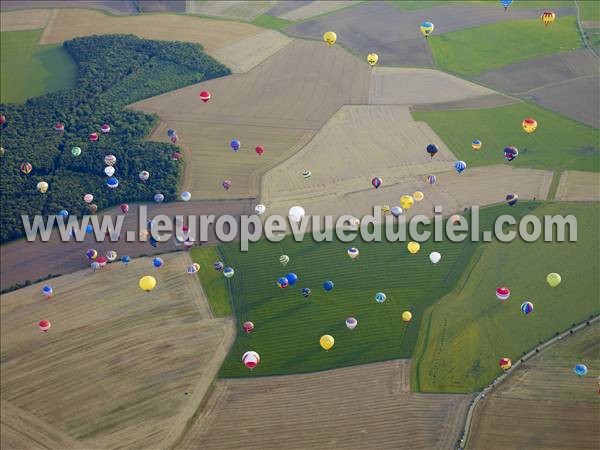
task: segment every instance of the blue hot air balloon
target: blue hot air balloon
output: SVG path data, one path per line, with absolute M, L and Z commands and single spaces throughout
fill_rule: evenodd
M 580 377 L 582 377 L 586 375 L 588 371 L 588 369 L 586 365 L 582 364 L 576 364 L 576 365 L 573 370 L 576 375 Z
M 525 314 L 527 315 L 531 313 L 531 311 L 532 313 L 534 308 L 532 303 L 528 301 L 527 301 L 521 304 L 521 311 Z
M 126 255 L 121 258 L 121 262 L 126 266 L 127 266 L 131 259 L 131 257 L 127 255 Z
M 237 152 L 239 149 L 241 145 L 240 141 L 236 139 L 233 139 L 230 143 L 231 148 L 235 151 Z
M 152 247 L 156 248 L 158 246 L 158 242 L 155 238 L 151 237 L 150 238 L 148 241 Z
M 42 291 L 43 295 L 47 298 L 49 298 L 52 296 L 53 292 L 53 288 L 49 285 L 44 285 L 42 289 Z
M 500 0 L 500 2 L 504 8 L 505 12 L 511 4 L 512 4 L 513 0 Z
M 328 280 L 323 283 L 323 287 L 325 291 L 329 291 L 333 290 L 334 286 L 334 283 L 330 280 Z
M 295 285 L 298 280 L 298 276 L 294 273 L 287 273 L 285 277 L 288 281 L 289 285 Z
M 110 189 L 114 189 L 118 187 L 119 183 L 118 179 L 114 177 L 111 177 L 107 179 L 106 183 L 108 188 Z
M 220 261 L 218 261 L 213 263 L 213 268 L 217 271 L 222 271 L 224 268 L 224 263 Z
M 277 283 L 278 287 L 283 289 L 287 287 L 288 287 L 289 283 L 288 279 L 285 277 L 280 277 L 279 279 L 278 277 Z
M 160 203 L 164 201 L 164 195 L 160 193 L 156 193 L 154 197 L 154 201 L 157 203 Z
M 375 296 L 375 299 L 377 303 L 382 303 L 386 301 L 386 294 L 382 292 L 377 292 Z
M 311 289 L 306 287 L 301 289 L 302 296 L 305 298 L 308 298 L 311 294 Z
M 437 179 L 438 178 L 434 175 L 429 175 L 427 179 L 429 183 L 430 184 L 432 185 L 436 183 Z
M 429 144 L 428 146 L 427 144 L 426 150 L 427 152 L 430 156 L 432 158 L 438 153 L 439 149 L 437 145 L 433 144 Z
M 86 227 L 86 230 L 85 230 L 87 234 L 91 234 L 93 231 L 93 226 L 90 224 L 89 223 Z
M 64 210 L 60 210 L 58 214 L 61 217 L 66 218 L 64 219 L 68 218 L 69 214 L 69 212 L 68 211 L 63 209 Z
M 153 260 L 153 266 L 156 268 L 161 268 L 164 264 L 164 260 L 163 262 L 162 258 L 156 257 Z
M 458 174 L 462 174 L 466 168 L 467 166 L 465 162 L 463 161 L 457 161 L 454 166 L 455 169 Z

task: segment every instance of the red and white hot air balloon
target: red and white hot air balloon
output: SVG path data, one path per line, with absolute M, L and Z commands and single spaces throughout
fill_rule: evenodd
M 92 142 L 97 142 L 99 139 L 99 134 L 96 132 L 94 132 L 89 134 L 89 140 Z
M 256 367 L 259 363 L 260 362 L 260 358 L 259 354 L 253 351 L 248 351 L 243 354 L 242 358 L 242 362 L 243 362 L 245 366 L 251 370 Z
M 64 132 L 65 128 L 64 124 L 60 122 L 56 122 L 54 126 L 54 130 L 58 132 Z
M 204 90 L 199 93 L 199 95 L 200 99 L 205 103 L 209 101 L 211 98 L 211 93 L 208 91 Z
M 510 296 L 510 289 L 506 287 L 502 286 L 504 287 L 498 287 L 496 290 L 496 295 L 499 300 L 504 301 L 508 300 Z
M 245 333 L 249 334 L 254 330 L 254 326 L 253 322 L 249 321 L 247 321 L 242 324 Z
M 104 133 L 109 133 L 111 129 L 110 125 L 108 123 L 104 123 L 101 127 L 101 132 Z
M 38 322 L 38 326 L 41 331 L 46 332 L 51 328 L 51 323 L 49 320 L 43 319 L 45 320 L 41 320 Z

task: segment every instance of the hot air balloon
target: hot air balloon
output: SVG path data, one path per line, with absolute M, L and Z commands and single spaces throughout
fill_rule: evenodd
M 500 357 L 499 364 L 500 368 L 504 370 L 509 370 L 512 365 L 512 363 L 510 359 L 505 357 L 501 358 Z
M 506 195 L 506 200 L 508 205 L 510 206 L 514 206 L 518 201 L 518 195 L 515 193 L 510 193 Z
M 254 330 L 254 326 L 253 322 L 249 321 L 245 321 L 242 326 L 245 333 L 249 334 Z
M 375 299 L 377 303 L 384 303 L 386 300 L 386 294 L 382 292 L 379 292 L 375 294 Z
M 225 190 L 229 190 L 232 184 L 231 180 L 227 179 L 222 182 L 222 186 Z
M 117 178 L 111 177 L 107 179 L 106 183 L 108 188 L 110 189 L 114 189 L 118 187 L 119 183 Z
M 71 152 L 72 156 L 76 157 L 81 155 L 82 150 L 80 149 L 82 148 L 78 147 L 74 146 L 76 147 L 72 147 Z
M 39 182 L 38 182 L 36 187 L 39 192 L 43 194 L 46 193 L 49 187 L 49 185 L 47 182 L 43 181 Z
M 350 258 L 354 260 L 359 257 L 359 251 L 358 249 L 354 247 L 350 247 L 349 249 L 348 247 L 347 253 Z
M 375 66 L 377 64 L 378 60 L 378 55 L 375 53 L 369 53 L 367 57 L 368 64 L 371 66 Z
M 48 299 L 52 297 L 53 292 L 53 288 L 49 285 L 44 285 L 42 289 L 42 292 L 45 298 Z
M 142 181 L 146 181 L 148 180 L 150 175 L 149 172 L 144 170 L 139 173 L 139 179 Z
M 177 161 L 182 158 L 182 154 L 178 152 L 174 152 L 171 156 L 171 160 L 173 161 Z
M 383 215 L 387 215 L 390 214 L 391 210 L 389 205 L 382 205 L 382 213 Z M 401 209 L 398 207 L 400 210 L 399 214 L 401 214 Z
M 454 224 L 460 224 L 461 222 L 461 216 L 457 215 L 453 215 L 450 217 L 450 221 Z
M 334 283 L 330 280 L 328 280 L 323 283 L 323 289 L 328 292 L 334 289 Z
M 573 370 L 576 375 L 580 377 L 584 377 L 587 374 L 588 370 L 587 366 L 583 364 L 579 363 L 580 364 L 576 364 Z
M 4 147 L 1 147 L 0 145 L 0 156 L 4 156 L 5 152 L 5 151 Z
M 87 225 L 85 230 L 87 234 L 92 234 L 93 230 L 93 226 L 90 224 Z
M 213 263 L 213 266 L 214 270 L 218 271 L 222 271 L 224 268 L 224 263 L 220 261 L 217 261 Z
M 500 2 L 504 8 L 505 12 L 511 4 L 512 4 L 513 0 L 500 0 Z
M 462 174 L 463 173 L 467 166 L 465 162 L 463 161 L 456 161 L 454 167 L 455 169 L 458 174 Z
M 38 324 L 39 329 L 43 332 L 47 332 L 51 327 L 51 322 L 48 320 L 44 319 L 39 321 Z
M 306 287 L 301 289 L 301 293 L 304 298 L 308 298 L 311 294 L 311 289 Z
M 116 260 L 118 255 L 117 256 L 117 252 L 113 250 L 111 250 L 107 252 L 106 257 L 109 262 L 112 262 Z
M 289 210 L 288 215 L 289 219 L 294 222 L 297 223 L 301 222 L 302 219 L 305 215 L 305 211 L 302 207 L 298 206 L 294 206 Z
M 346 327 L 350 330 L 353 330 L 357 325 L 357 319 L 353 317 L 350 317 L 345 320 Z
M 206 103 L 207 102 L 211 99 L 211 93 L 208 91 L 204 90 L 199 93 L 199 96 L 202 102 Z
M 431 252 L 429 256 L 430 260 L 433 264 L 437 264 L 441 259 L 441 254 L 438 252 Z
M 104 123 L 101 127 L 101 132 L 104 133 L 109 133 L 111 130 L 111 128 L 109 124 L 108 123 Z
M 330 335 L 322 335 L 319 342 L 322 348 L 327 351 L 331 349 L 334 345 L 335 341 L 333 337 Z
M 439 152 L 439 149 L 437 145 L 433 144 L 429 144 L 426 148 L 427 153 L 430 155 L 431 159 Z
M 109 166 L 113 166 L 116 163 L 117 159 L 115 155 L 109 154 L 104 157 L 104 163 Z
M 111 177 L 113 176 L 115 172 L 115 168 L 112 166 L 106 166 L 104 170 L 105 175 L 109 177 Z
M 518 155 L 519 153 L 517 148 L 512 146 L 509 146 L 504 149 L 504 156 L 506 160 L 510 162 L 514 160 Z
M 124 203 L 120 205 L 120 209 L 122 213 L 127 214 L 129 210 L 129 205 L 125 203 Z
M 404 210 L 408 210 L 412 207 L 414 203 L 414 198 L 410 195 L 406 195 L 406 194 L 401 196 L 400 201 L 400 205 Z
M 188 250 L 192 248 L 194 244 L 194 239 L 190 237 L 188 237 L 183 243 L 184 248 Z M 231 269 L 232 271 L 232 272 L 227 274 L 231 275 L 226 277 L 228 278 L 233 277 L 233 269 Z
M 374 186 L 377 190 L 382 184 L 382 179 L 379 177 L 375 177 L 374 179 L 373 177 L 371 184 L 372 182 L 373 188 Z
M 88 193 L 89 194 L 85 194 L 83 198 L 84 202 L 89 204 L 90 203 L 92 202 L 94 198 L 93 195 Z
M 238 151 L 241 146 L 240 140 L 234 139 L 230 142 L 230 147 L 236 152 Z
M 304 170 L 302 173 L 304 179 L 307 179 L 311 177 L 312 175 L 311 171 L 307 170 Z
M 29 174 L 32 170 L 32 165 L 28 162 L 23 162 L 20 166 L 20 171 L 26 175 Z
M 7 123 L 7 119 L 5 115 L 1 114 L 3 115 L 0 115 L 0 125 L 5 125 Z
M 96 250 L 94 249 L 90 249 L 86 251 L 86 257 L 90 260 L 95 260 L 98 254 Z
M 127 266 L 131 259 L 131 257 L 127 255 L 126 255 L 121 258 L 121 262 L 126 266 Z
M 265 213 L 266 212 L 266 208 L 265 205 L 261 204 L 259 204 L 255 206 L 255 212 L 257 215 L 261 215 Z
M 64 210 L 60 210 L 58 214 L 59 216 L 65 219 L 67 219 L 69 215 L 69 213 L 68 211 L 63 209 Z
M 251 370 L 256 367 L 259 363 L 260 362 L 260 358 L 259 354 L 253 351 L 248 351 L 244 353 L 242 357 L 242 361 L 247 368 Z
M 95 261 L 90 264 L 90 267 L 93 271 L 94 272 L 102 267 L 101 266 L 98 262 L 97 262 Z
M 89 134 L 89 138 L 90 142 L 97 142 L 99 139 L 99 134 L 96 132 L 94 132 Z
M 158 269 L 162 268 L 164 266 L 164 262 L 162 258 L 156 257 L 154 257 L 152 262 L 153 266 Z
M 481 149 L 482 145 L 482 141 L 478 139 L 474 139 L 476 140 L 473 140 L 471 145 L 472 145 L 473 150 L 477 150 Z
M 400 217 L 400 216 L 402 213 L 402 208 L 399 207 L 399 206 L 395 206 L 391 208 L 391 213 L 395 218 Z
M 193 263 L 187 267 L 186 272 L 189 274 L 196 274 L 200 269 L 200 264 L 197 263 Z
M 177 134 L 175 129 L 169 128 L 167 131 L 167 136 L 170 137 L 173 135 Z
M 60 122 L 56 122 L 54 126 L 54 130 L 58 132 L 64 132 L 65 128 L 64 124 Z
M 360 225 L 360 221 L 358 218 L 354 217 L 353 217 L 348 220 L 349 226 L 350 229 L 354 231 L 358 230 Z
M 409 311 L 404 311 L 401 316 L 403 321 L 406 322 L 410 322 L 412 319 L 412 313 Z
M 288 279 L 285 277 L 279 277 L 277 281 L 277 285 L 278 287 L 283 289 L 288 287 L 289 283 Z
M 413 197 L 415 201 L 419 202 L 423 200 L 424 198 L 424 193 L 420 191 L 417 191 L 413 193 Z
M 151 291 L 155 288 L 156 284 L 156 279 L 152 276 L 147 275 L 140 278 L 139 283 L 139 287 L 143 290 L 147 292 Z
M 172 144 L 177 144 L 178 140 L 178 136 L 175 134 L 170 137 L 170 140 Z
M 164 195 L 160 193 L 158 193 L 154 195 L 154 200 L 156 203 L 160 203 L 164 201 Z
M 545 27 L 546 27 L 552 23 L 553 23 L 556 17 L 555 13 L 551 11 L 547 10 L 542 13 L 541 18 L 542 21 Z
M 259 145 L 255 149 L 255 151 L 258 155 L 262 155 L 263 154 L 265 150 L 264 151 L 264 147 Z
M 552 287 L 554 287 L 558 286 L 561 282 L 561 276 L 557 273 L 551 273 L 549 274 L 548 274 L 546 279 L 547 279 L 548 284 Z
M 225 267 L 223 270 L 223 274 L 225 278 L 231 278 L 233 277 L 235 273 L 233 268 L 229 267 Z
M 294 285 L 296 284 L 298 280 L 298 276 L 294 273 L 289 273 L 285 275 L 285 277 L 288 281 L 290 286 Z
M 140 242 L 141 241 L 145 241 L 148 239 L 149 233 L 147 230 L 140 230 L 139 235 Z
M 335 32 L 331 31 L 324 32 L 323 39 L 330 47 L 334 45 L 337 39 L 337 36 Z
M 423 35 L 424 35 L 427 39 L 432 32 L 433 32 L 434 28 L 434 24 L 430 22 L 426 21 L 424 21 L 420 26 L 420 30 Z
M 522 123 L 522 127 L 525 133 L 530 134 L 534 132 L 537 128 L 538 124 L 536 120 L 532 118 L 525 118 Z
M 420 244 L 417 242 L 412 241 L 407 244 L 407 248 L 409 252 L 409 253 L 414 254 L 418 253 L 420 249 Z
M 105 256 L 99 256 L 96 260 L 96 261 L 100 266 L 101 267 L 105 267 L 108 261 L 108 258 Z
M 496 294 L 497 298 L 501 301 L 505 301 L 509 299 L 511 293 L 509 288 L 503 286 L 496 288 Z
M 429 175 L 427 178 L 428 183 L 432 185 L 436 183 L 437 179 L 438 178 L 434 175 Z
M 534 311 L 533 310 L 534 308 L 532 303 L 528 301 L 521 303 L 521 311 L 526 315 L 527 315 Z
M 190 200 L 191 198 L 191 193 L 187 191 L 185 191 L 181 193 L 181 199 L 186 202 Z
M 284 266 L 285 266 L 289 263 L 290 259 L 291 258 L 287 255 L 281 255 L 279 259 L 279 262 Z

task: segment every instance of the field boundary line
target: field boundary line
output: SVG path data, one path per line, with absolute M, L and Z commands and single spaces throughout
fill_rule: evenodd
M 586 320 L 555 336 L 531 350 L 512 365 L 512 367 L 495 379 L 474 398 L 467 413 L 465 425 L 462 436 L 459 442 L 458 449 L 463 450 L 467 449 L 469 442 L 471 425 L 476 407 L 481 400 L 499 384 L 508 378 L 514 372 L 526 361 L 538 355 L 540 351 L 550 347 L 557 342 L 597 322 L 600 321 L 600 314 L 594 317 Z
M 580 17 L 580 10 L 579 5 L 577 0 L 574 1 L 575 4 L 576 12 L 576 21 L 580 35 L 583 41 L 585 47 L 590 50 L 595 56 L 600 57 L 596 52 L 594 48 L 595 47 L 590 46 L 590 45 L 587 39 L 587 36 L 581 22 Z

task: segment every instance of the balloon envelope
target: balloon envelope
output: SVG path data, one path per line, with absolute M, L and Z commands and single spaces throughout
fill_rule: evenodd
M 288 279 L 285 277 L 280 277 L 279 279 L 278 277 L 277 283 L 278 287 L 283 289 L 288 287 L 289 283 Z
M 407 244 L 407 248 L 408 250 L 411 254 L 415 254 L 419 252 L 420 248 L 420 244 L 418 242 L 414 242 L 412 241 Z
M 347 250 L 347 252 L 348 256 L 352 259 L 356 259 L 359 255 L 359 251 L 357 248 L 353 247 L 352 247 Z
M 576 364 L 576 365 L 573 370 L 576 375 L 580 377 L 582 377 L 586 375 L 588 371 L 588 369 L 586 365 L 582 364 Z
M 322 335 L 319 342 L 321 347 L 327 351 L 333 347 L 335 342 L 334 338 L 330 335 Z
M 71 151 L 72 155 L 76 157 L 80 155 L 81 153 L 81 148 L 79 147 L 72 147 Z
M 463 161 L 457 161 L 454 166 L 457 173 L 459 174 L 463 173 L 466 168 L 467 167 L 465 162 Z
M 353 317 L 350 317 L 345 320 L 346 327 L 351 330 L 353 330 L 357 325 L 357 319 Z
M 139 287 L 143 290 L 147 292 L 151 291 L 155 288 L 156 284 L 156 279 L 152 276 L 150 276 L 146 275 L 148 276 L 143 276 L 139 281 Z
M 255 206 L 255 212 L 257 215 L 261 215 L 265 213 L 266 209 L 265 205 L 261 204 L 259 204 Z
M 482 144 L 481 140 L 476 139 L 474 140 L 473 140 L 471 145 L 474 150 L 478 150 L 481 149 L 482 145 Z
M 525 132 L 529 134 L 534 132 L 537 128 L 538 124 L 536 120 L 532 118 L 525 118 L 522 123 L 522 127 Z
M 534 308 L 532 303 L 528 301 L 527 301 L 521 304 L 521 311 L 526 315 L 527 315 L 534 311 L 533 310 Z
M 94 198 L 92 194 L 85 194 L 83 198 L 85 203 L 89 203 L 88 204 L 92 202 Z
M 302 219 L 305 215 L 305 209 L 299 206 L 295 206 L 289 209 L 288 215 L 289 219 L 294 222 L 297 223 L 301 222 Z
M 403 321 L 406 322 L 410 322 L 412 319 L 412 313 L 408 311 L 404 311 L 401 316 Z
M 37 184 L 37 190 L 41 193 L 46 193 L 49 187 L 48 183 L 44 181 L 42 181 Z
M 289 285 L 294 285 L 296 284 L 298 280 L 298 276 L 294 273 L 287 273 L 285 277 L 288 281 Z
M 306 287 L 301 289 L 301 293 L 304 298 L 308 298 L 311 294 L 311 289 Z
M 372 184 L 377 190 L 382 184 L 382 179 L 380 177 L 376 177 L 372 179 Z
M 400 205 L 404 210 L 408 210 L 412 207 L 414 203 L 414 198 L 410 195 L 406 195 L 406 194 L 401 196 L 400 201 Z
M 38 322 L 38 326 L 41 331 L 46 332 L 51 328 L 51 323 L 49 320 L 43 319 L 45 320 L 41 320 Z
M 253 322 L 249 321 L 245 321 L 242 326 L 245 332 L 249 334 L 250 333 L 254 330 L 254 326 Z
M 187 191 L 185 191 L 181 193 L 181 198 L 182 200 L 187 202 L 188 201 L 191 199 L 191 193 Z
M 199 96 L 202 102 L 203 101 L 205 103 L 209 101 L 211 98 L 211 93 L 208 91 L 204 90 L 199 93 Z
M 264 147 L 259 145 L 255 149 L 255 151 L 258 155 L 262 155 L 263 154 L 265 150 L 264 151 Z
M 501 358 L 500 357 L 499 364 L 500 368 L 504 370 L 509 370 L 512 365 L 512 363 L 510 359 L 505 357 Z
M 382 303 L 386 301 L 386 294 L 382 292 L 377 292 L 375 296 L 375 299 L 377 303 Z
M 233 268 L 229 267 L 227 267 L 223 269 L 223 275 L 227 278 L 231 278 L 233 277 L 235 273 Z
M 557 273 L 552 273 L 548 274 L 546 279 L 547 279 L 548 284 L 552 287 L 554 287 L 558 286 L 561 282 L 562 281 L 561 276 Z
M 429 175 L 427 178 L 428 183 L 432 185 L 436 183 L 437 179 L 438 178 L 434 175 Z
M 252 369 L 256 367 L 259 363 L 260 361 L 260 357 L 258 353 L 253 351 L 249 351 L 244 353 L 242 357 L 242 361 L 247 368 Z
M 120 209 L 124 214 L 128 213 L 129 209 L 129 205 L 125 203 L 124 203 L 120 205 Z
M 220 261 L 217 261 L 213 263 L 213 266 L 214 270 L 218 271 L 222 271 L 224 268 L 224 263 Z
M 290 259 L 288 255 L 281 255 L 279 259 L 279 262 L 284 266 L 285 266 L 289 263 Z
M 104 170 L 104 172 L 108 177 L 112 177 L 115 172 L 115 168 L 112 166 L 106 166 Z
M 496 288 L 496 295 L 499 300 L 504 301 L 508 300 L 511 294 L 510 289 L 504 286 L 503 286 Z
M 370 66 L 373 66 L 377 64 L 378 60 L 378 55 L 375 53 L 371 53 L 367 55 L 367 60 Z
M 441 254 L 438 252 L 431 252 L 429 256 L 430 260 L 433 264 L 437 264 L 441 259 Z
M 420 30 L 421 32 L 426 38 L 433 32 L 434 28 L 434 24 L 430 22 L 426 21 L 424 21 L 420 26 Z
M 325 291 L 330 291 L 334 288 L 334 284 L 332 281 L 328 280 L 324 282 L 323 287 Z
M 337 39 L 337 36 L 335 32 L 331 31 L 326 31 L 323 36 L 323 39 L 329 46 L 333 46 L 335 43 Z
M 235 151 L 238 151 L 241 145 L 240 141 L 236 139 L 235 139 L 230 142 L 230 144 L 231 148 Z

